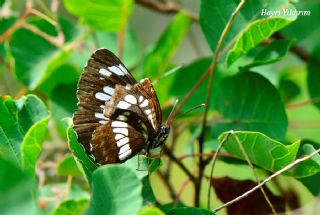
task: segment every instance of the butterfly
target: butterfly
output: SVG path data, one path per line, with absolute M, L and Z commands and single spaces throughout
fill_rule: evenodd
M 141 152 L 151 155 L 159 153 L 169 134 L 170 126 L 166 124 L 162 125 L 162 114 L 158 99 L 151 82 L 148 78 L 143 79 L 138 83 L 119 59 L 110 51 L 106 49 L 97 49 L 91 56 L 79 80 L 77 89 L 78 107 L 73 116 L 73 128 L 77 136 L 78 142 L 82 144 L 86 152 L 99 164 L 121 163 Z

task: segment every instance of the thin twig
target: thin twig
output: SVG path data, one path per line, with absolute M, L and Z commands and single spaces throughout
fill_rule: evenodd
M 196 180 L 195 176 L 191 173 L 181 161 L 176 157 L 174 155 L 167 147 L 167 146 L 164 145 L 163 149 L 164 153 L 178 165 L 194 183 Z
M 211 64 L 208 69 L 209 73 L 208 84 L 206 102 L 205 110 L 203 120 L 201 133 L 199 137 L 199 153 L 203 153 L 203 145 L 206 129 L 206 128 L 208 113 L 211 101 L 211 94 L 214 75 L 215 70 L 219 55 L 221 47 L 234 19 L 244 4 L 245 4 L 246 0 L 242 0 L 232 14 L 223 31 L 220 37 L 215 51 L 213 60 Z M 206 163 L 203 159 L 204 158 L 200 157 L 199 162 L 199 169 L 198 182 L 195 187 L 195 206 L 199 206 L 200 202 L 201 181 Z
M 238 136 L 234 131 L 230 131 L 231 134 L 234 135 L 236 140 L 243 155 L 246 161 L 248 162 L 249 166 L 253 173 L 255 178 L 256 178 L 256 181 L 259 185 L 260 181 L 259 178 L 245 150 Z M 261 185 L 260 189 L 262 193 L 265 198 L 265 199 L 270 207 L 273 213 L 273 214 L 277 215 L 277 213 L 270 200 L 266 194 L 264 189 Z
M 124 39 L 125 29 L 121 29 L 118 33 L 118 56 L 121 60 L 123 56 L 124 43 Z
M 174 201 L 174 205 L 175 207 L 178 202 L 179 202 L 180 198 L 180 197 L 188 184 L 191 182 L 190 178 L 187 178 L 181 185 L 177 193 L 176 197 Z
M 205 153 L 199 154 L 201 153 L 196 153 L 186 154 L 178 158 L 180 160 L 181 160 L 192 157 L 192 158 L 197 157 L 212 157 L 217 153 L 215 152 L 213 153 Z M 226 153 L 218 153 L 217 156 L 220 157 L 225 157 L 232 158 L 234 157 L 230 154 Z
M 21 26 L 28 30 L 41 37 L 45 39 L 52 44 L 58 47 L 60 47 L 62 46 L 64 42 L 64 38 L 63 34 L 58 34 L 58 36 L 56 37 L 50 35 L 42 31 L 33 25 L 32 25 L 25 23 Z
M 231 134 L 231 132 L 228 132 L 224 139 L 219 144 L 215 153 L 214 154 L 211 165 L 209 180 L 209 185 L 207 197 L 207 207 L 210 211 L 210 207 L 211 191 L 211 183 L 213 176 L 213 172 L 214 168 L 218 155 L 218 154 L 220 151 L 223 145 L 228 139 Z
M 262 186 L 264 185 L 275 177 L 286 171 L 296 165 L 304 161 L 309 159 L 315 155 L 319 153 L 320 153 L 320 149 L 317 149 L 317 150 L 308 155 L 307 155 L 296 160 L 280 170 L 275 173 L 264 180 L 259 184 L 250 190 L 246 192 L 234 199 L 220 206 L 213 210 L 214 213 L 244 198 L 258 189 Z
M 186 11 L 189 16 L 194 22 L 198 22 L 198 17 L 192 12 L 182 8 L 181 6 L 173 2 L 167 1 L 168 2 L 159 3 L 154 1 L 146 0 L 136 0 L 136 3 L 141 5 L 142 6 L 153 10 L 161 13 L 174 14 L 178 13 L 183 10 L 184 11 Z
M 292 104 L 287 105 L 286 108 L 287 109 L 293 109 L 306 106 L 308 105 L 320 103 L 320 98 L 314 98 L 312 99 L 311 99 L 307 101 L 299 102 Z
M 45 20 L 51 24 L 55 26 L 57 23 L 55 20 L 43 13 L 37 10 L 32 8 L 30 12 L 35 15 Z
M 167 188 L 173 201 L 177 198 L 177 195 L 172 184 L 171 184 L 169 179 L 166 174 L 159 170 L 155 172 L 160 176 L 160 177 L 163 182 Z

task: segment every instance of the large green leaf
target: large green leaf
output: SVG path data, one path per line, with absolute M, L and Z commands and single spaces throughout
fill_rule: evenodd
M 275 139 L 284 139 L 288 126 L 288 122 L 283 103 L 277 90 L 267 79 L 257 73 L 249 72 L 240 72 L 233 76 L 227 77 L 221 81 L 217 99 L 215 103 L 217 109 L 221 115 L 221 122 L 212 125 L 217 135 L 224 131 L 231 130 L 242 130 L 259 131 Z
M 144 72 L 142 73 L 154 78 L 162 74 L 169 66 L 170 62 L 178 47 L 184 38 L 191 25 L 192 21 L 188 15 L 184 12 L 180 12 L 180 13 L 176 15 L 154 46 L 146 55 L 143 61 L 142 70 Z
M 43 103 L 35 96 L 29 95 L 18 100 L 16 102 L 9 97 L 4 97 L 0 98 L 0 155 L 6 157 L 25 169 L 30 175 L 35 175 L 35 164 L 40 153 L 43 140 L 47 131 L 47 126 L 50 115 Z
M 278 61 L 282 59 L 288 52 L 293 42 L 292 40 L 276 40 L 274 41 L 273 41 L 269 44 L 261 49 L 258 53 L 255 53 L 255 57 L 253 58 L 253 62 L 250 63 L 244 66 L 244 69 L 252 68 L 253 67 L 260 66 L 273 63 Z
M 34 187 L 35 183 L 30 177 L 22 172 L 17 166 L 6 160 L 0 157 L 0 170 L 1 168 L 0 175 L 0 210 L 1 214 L 6 215 L 12 215 L 21 214 L 30 215 L 35 214 L 35 204 L 32 198 L 31 191 Z
M 282 143 L 272 139 L 264 134 L 257 132 L 241 132 L 239 131 L 235 133 L 238 137 L 249 158 L 252 163 L 263 168 L 272 172 L 275 172 L 288 165 L 294 161 L 297 157 L 298 152 L 300 144 L 300 140 L 288 145 Z M 285 173 L 297 178 L 307 177 L 315 174 L 320 172 L 320 156 L 316 156 L 312 159 L 302 163 L 296 167 Z M 244 160 L 243 154 L 239 147 L 239 144 L 236 139 L 235 135 L 231 135 L 225 143 L 224 148 L 231 154 Z M 315 149 L 306 144 L 307 154 L 311 153 Z M 224 139 L 228 132 L 225 132 L 218 137 L 220 142 Z
M 200 208 L 188 207 L 180 207 L 171 210 L 166 214 L 169 215 L 213 215 L 216 214 L 208 210 Z
M 274 33 L 278 31 L 294 21 L 296 17 L 292 18 L 292 17 L 287 18 L 286 16 L 282 17 L 273 17 L 267 18 L 260 20 L 255 21 L 248 26 L 237 39 L 232 49 L 227 56 L 227 65 L 229 66 L 242 56 L 249 52 L 250 50 L 254 48 L 263 41 L 267 39 Z
M 107 165 L 99 168 L 93 173 L 92 180 L 92 190 L 93 194 L 90 205 L 88 213 L 90 215 L 100 214 L 121 215 L 126 214 L 131 215 L 135 215 L 140 209 L 142 205 L 143 198 L 142 197 L 142 184 L 138 177 L 132 170 L 127 167 L 118 165 Z
M 98 164 L 94 162 L 92 158 L 89 157 L 89 155 L 87 155 L 83 146 L 79 143 L 78 143 L 76 135 L 71 126 L 67 129 L 67 132 L 69 147 L 72 153 L 76 156 L 77 160 L 81 163 L 83 169 L 89 181 L 90 182 L 92 178 L 92 174 L 95 169 L 97 169 L 98 165 Z
M 229 66 L 233 61 L 241 56 L 267 38 L 274 32 L 282 28 L 294 20 L 295 17 L 284 16 L 274 17 L 267 17 L 262 14 L 262 10 L 273 11 L 284 9 L 293 8 L 288 2 L 288 0 L 282 0 L 270 1 L 258 0 L 256 1 L 247 1 L 235 18 L 228 32 L 222 45 L 222 49 L 229 47 L 233 43 L 235 43 L 228 61 Z M 239 0 L 232 0 L 228 1 L 220 0 L 201 0 L 200 17 L 200 25 L 209 44 L 212 51 L 215 51 L 218 41 L 230 17 L 240 2 Z
M 320 57 L 312 56 L 311 56 L 308 62 L 308 68 L 307 79 L 309 95 L 310 95 L 311 99 L 317 100 L 317 102 L 313 102 L 313 103 L 320 111 L 320 101 L 319 103 L 320 97 L 320 61 Z
M 64 4 L 67 10 L 71 13 L 79 16 L 81 21 L 86 24 L 92 28 L 107 31 L 118 31 L 124 29 L 126 25 L 131 14 L 132 9 L 133 5 L 133 0 L 64 0 Z
M 18 80 L 32 90 L 36 88 L 51 75 L 53 71 L 65 62 L 70 53 L 70 47 L 66 46 L 59 48 L 50 43 L 50 42 L 42 37 L 35 34 L 28 30 L 21 28 L 14 33 L 10 46 L 15 62 L 15 71 Z M 74 27 L 74 24 L 65 19 L 58 19 L 64 34 L 65 42 L 68 42 L 78 34 Z M 44 32 L 52 36 L 57 36 L 57 33 L 54 27 L 42 19 L 35 19 L 30 21 L 30 23 Z

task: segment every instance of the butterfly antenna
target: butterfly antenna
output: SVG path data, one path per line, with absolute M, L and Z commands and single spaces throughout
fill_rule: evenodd
M 166 125 L 170 125 L 173 120 L 174 115 L 173 114 L 175 108 L 178 102 L 178 99 L 176 99 L 173 107 L 165 124 Z
M 207 106 L 205 105 L 207 104 L 201 104 L 199 105 L 198 105 L 194 107 L 179 115 L 178 116 L 180 117 L 185 115 L 195 110 L 196 109 L 203 107 Z
M 152 84 L 154 85 L 157 84 L 158 81 L 174 73 L 180 69 L 181 67 L 182 69 L 182 65 L 178 65 L 180 66 L 177 66 L 168 71 L 162 75 L 158 78 L 154 80 Z

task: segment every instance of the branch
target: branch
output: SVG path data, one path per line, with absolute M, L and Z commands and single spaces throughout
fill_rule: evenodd
M 216 66 L 218 60 L 221 47 L 228 32 L 235 17 L 243 6 L 245 4 L 246 0 L 241 0 L 237 7 L 232 14 L 225 27 L 220 37 L 216 47 L 214 55 L 213 60 L 207 71 L 209 76 L 208 81 L 208 85 L 205 110 L 202 124 L 202 128 L 201 133 L 199 137 L 199 152 L 203 154 L 203 144 L 205 135 L 208 113 L 209 109 L 211 100 L 212 82 L 213 82 L 214 74 Z M 195 188 L 195 206 L 199 206 L 200 202 L 201 180 L 203 176 L 204 169 L 207 162 L 204 162 L 203 158 L 201 157 L 200 156 L 199 163 L 199 168 L 198 183 L 196 187 Z
M 191 180 L 191 181 L 195 182 L 196 180 L 195 176 L 191 173 L 181 161 L 176 157 L 174 155 L 170 150 L 170 148 L 169 150 L 165 144 L 163 148 L 164 153 L 178 165 L 186 174 Z
M 214 214 L 215 213 L 220 210 L 244 198 L 258 189 L 277 176 L 293 167 L 294 166 L 304 161 L 309 159 L 315 155 L 319 153 L 320 153 L 320 148 L 312 153 L 304 157 L 302 157 L 298 159 L 293 162 L 275 173 L 267 178 L 258 185 L 243 194 L 232 200 L 220 206 L 213 210 Z
M 141 5 L 142 6 L 150 9 L 160 13 L 173 14 L 179 13 L 181 10 L 186 11 L 189 16 L 194 22 L 198 22 L 198 17 L 192 12 L 182 8 L 181 6 L 173 2 L 169 2 L 161 3 L 155 2 L 148 0 L 136 0 L 136 3 Z

